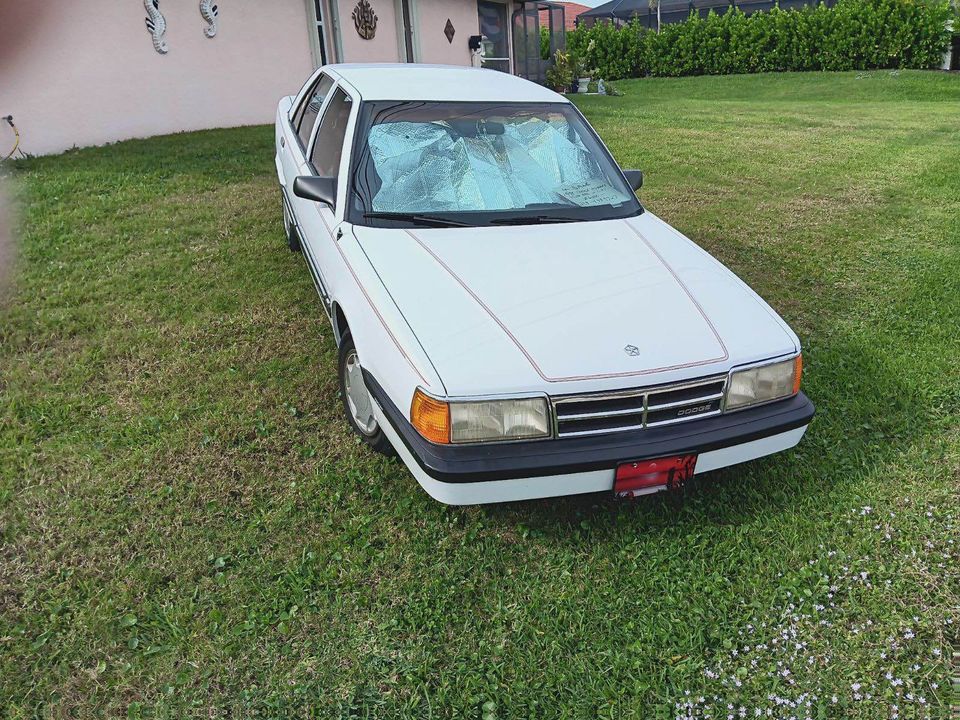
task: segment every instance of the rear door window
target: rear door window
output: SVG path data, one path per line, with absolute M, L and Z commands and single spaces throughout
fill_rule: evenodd
M 333 86 L 333 81 L 326 74 L 321 76 L 304 98 L 293 119 L 293 125 L 298 135 L 301 145 L 305 153 L 317 118 L 326 98 Z

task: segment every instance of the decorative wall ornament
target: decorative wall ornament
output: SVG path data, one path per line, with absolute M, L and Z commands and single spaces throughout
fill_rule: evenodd
M 199 7 L 200 13 L 203 19 L 207 22 L 208 26 L 204 30 L 204 34 L 209 38 L 213 38 L 216 36 L 218 29 L 217 21 L 218 17 L 218 6 L 211 0 L 200 0 Z
M 444 34 L 448 40 L 448 42 L 452 44 L 455 33 L 455 29 L 451 21 L 448 17 L 444 29 Z
M 166 27 L 166 22 L 164 17 L 159 10 L 159 0 L 144 0 L 144 7 L 147 13 L 145 20 L 146 28 L 151 35 L 154 48 L 157 53 L 164 54 L 168 53 L 168 46 L 165 39 Z
M 358 0 L 357 6 L 353 9 L 352 16 L 356 29 L 361 38 L 369 40 L 375 37 L 377 22 L 378 18 L 368 0 Z

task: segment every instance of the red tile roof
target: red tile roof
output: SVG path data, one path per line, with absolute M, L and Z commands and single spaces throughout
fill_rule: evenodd
M 591 9 L 590 7 L 574 2 L 559 2 L 555 4 L 564 6 L 565 29 L 569 31 L 575 29 L 576 25 L 576 18 L 582 13 Z M 548 11 L 542 9 L 539 14 L 539 22 L 541 27 L 548 27 Z

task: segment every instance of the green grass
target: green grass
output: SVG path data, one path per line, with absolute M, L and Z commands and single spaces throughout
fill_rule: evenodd
M 0 315 L 0 716 L 206 716 L 212 711 L 243 717 L 673 718 L 689 702 L 693 717 L 726 717 L 728 707 L 806 717 L 856 718 L 946 717 L 960 612 L 960 76 L 877 72 L 630 81 L 618 84 L 625 97 L 584 99 L 580 104 L 621 163 L 647 172 L 641 196 L 648 207 L 719 257 L 781 312 L 805 345 L 805 387 L 819 414 L 797 450 L 706 476 L 685 499 L 655 497 L 625 504 L 598 495 L 461 509 L 431 501 L 399 463 L 378 458 L 356 443 L 338 414 L 333 337 L 302 261 L 283 246 L 269 127 L 177 135 L 17 162 L 12 175 L 21 215 L 15 283 Z

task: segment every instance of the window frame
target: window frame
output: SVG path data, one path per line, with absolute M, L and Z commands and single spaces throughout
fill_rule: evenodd
M 336 214 L 343 205 L 343 185 L 340 181 L 345 169 L 349 170 L 352 164 L 352 152 L 357 114 L 361 103 L 356 93 L 352 92 L 350 87 L 343 82 L 336 82 L 325 100 L 312 133 L 307 151 L 305 151 L 304 161 L 311 174 L 315 176 L 320 176 L 312 161 L 312 157 L 319 130 L 329 108 L 332 99 L 339 89 L 349 100 L 351 107 L 344 131 L 343 148 L 335 178 L 337 185 L 337 200 L 335 205 L 331 210 Z
M 294 135 L 306 161 L 309 156 L 307 149 L 311 143 L 317 127 L 322 116 L 330 96 L 338 85 L 337 79 L 322 71 L 317 74 L 314 81 L 310 83 L 306 91 L 301 91 L 300 101 L 292 112 L 292 116 L 288 118 Z M 308 145 L 306 148 L 300 136 L 299 126 L 302 122 L 308 104 L 318 86 L 326 79 L 331 82 L 331 87 L 318 111 L 314 126 L 310 132 Z

